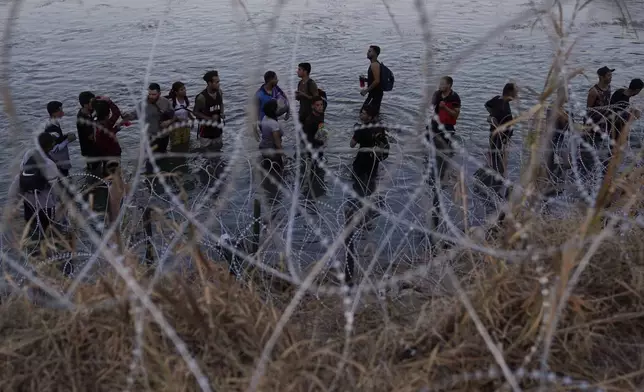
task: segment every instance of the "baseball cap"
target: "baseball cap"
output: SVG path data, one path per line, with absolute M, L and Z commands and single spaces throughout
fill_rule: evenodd
M 597 70 L 597 74 L 600 76 L 604 76 L 608 73 L 611 72 L 611 73 L 615 71 L 615 69 L 612 69 L 606 66 L 605 66 L 603 67 L 602 67 Z

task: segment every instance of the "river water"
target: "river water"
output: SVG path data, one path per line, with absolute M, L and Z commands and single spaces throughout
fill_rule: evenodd
M 326 119 L 331 131 L 327 165 L 344 181 L 353 154 L 347 146 L 363 97 L 359 95 L 358 75 L 367 72 L 366 50 L 371 43 L 382 47 L 381 59 L 396 74 L 395 90 L 385 95 L 382 110 L 385 121 L 412 127 L 417 119 L 424 87 L 424 69 L 436 79 L 446 73 L 455 79 L 454 89 L 461 95 L 463 106 L 457 130 L 469 156 L 482 161 L 488 141 L 483 102 L 500 92 L 504 82 L 518 81 L 524 93 L 515 113 L 535 100 L 527 88 L 541 91 L 553 57 L 554 43 L 540 23 L 531 28 L 536 17 L 522 18 L 486 40 L 486 34 L 530 9 L 530 4 L 509 0 L 455 0 L 449 3 L 419 0 L 429 16 L 430 42 L 426 42 L 415 1 L 389 2 L 389 12 L 383 2 L 326 0 L 314 2 L 292 1 L 282 5 L 267 0 L 231 1 L 186 0 L 169 2 L 145 0 L 134 1 L 114 0 L 50 1 L 26 0 L 12 33 L 9 67 L 10 85 L 19 127 L 11 130 L 6 113 L 0 113 L 0 131 L 5 142 L 5 153 L 0 156 L 1 167 L 8 168 L 0 174 L 0 189 L 6 190 L 15 172 L 9 171 L 47 117 L 45 106 L 48 100 L 61 100 L 68 115 L 62 127 L 74 132 L 78 92 L 88 90 L 110 96 L 122 109 L 132 108 L 144 89 L 143 80 L 158 82 L 166 92 L 173 81 L 184 81 L 192 98 L 205 87 L 200 77 L 209 69 L 219 70 L 228 119 L 225 151 L 231 153 L 234 138 L 241 132 L 249 92 L 260 86 L 265 70 L 277 71 L 282 89 L 294 91 L 296 63 L 306 61 L 313 64 L 312 76 L 328 94 L 329 102 Z M 582 104 L 587 90 L 596 79 L 595 70 L 605 64 L 617 69 L 613 78 L 613 89 L 626 85 L 631 78 L 644 76 L 644 47 L 632 29 L 625 28 L 613 1 L 597 1 L 577 17 L 572 37 L 579 38 L 568 66 L 586 68 L 589 79 L 577 78 L 574 82 L 575 100 Z M 394 131 L 397 141 L 391 158 L 385 165 L 382 182 L 392 212 L 399 212 L 418 183 L 420 168 L 410 156 L 420 143 L 403 131 Z M 232 213 L 226 225 L 246 225 L 250 213 L 249 170 L 244 170 L 235 178 L 236 186 L 227 210 Z M 341 206 L 345 197 L 341 186 L 327 179 L 328 190 L 320 202 L 325 219 L 324 230 L 333 238 L 342 222 Z M 139 136 L 137 128 L 130 128 L 119 134 L 126 163 L 137 159 Z M 644 35 L 644 2 L 626 1 L 637 31 Z M 513 146 L 511 177 L 517 177 L 522 129 L 518 129 Z M 84 166 L 77 147 L 72 147 L 75 171 Z M 426 45 L 432 47 L 432 63 L 423 66 Z M 414 202 L 414 216 L 425 208 L 421 202 Z M 247 148 L 255 145 L 249 137 L 243 136 Z M 292 145 L 293 136 L 289 133 L 286 145 Z M 3 4 L 2 13 L 6 16 L 8 8 Z

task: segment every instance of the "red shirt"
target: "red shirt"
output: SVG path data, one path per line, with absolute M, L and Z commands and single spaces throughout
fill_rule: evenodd
M 456 125 L 456 118 L 451 115 L 448 111 L 440 107 L 440 102 L 444 102 L 445 106 L 451 109 L 461 108 L 461 101 L 459 95 L 452 90 L 445 98 L 441 91 L 437 91 L 434 95 L 432 99 L 432 104 L 435 105 L 435 114 L 437 114 L 439 118 L 440 123 L 447 125 Z
M 110 102 L 110 108 L 111 114 L 109 118 L 101 122 L 97 122 L 97 124 L 94 128 L 94 133 L 96 148 L 100 156 L 121 156 L 121 148 L 116 133 L 120 130 L 115 125 L 121 115 L 120 109 L 112 102 Z

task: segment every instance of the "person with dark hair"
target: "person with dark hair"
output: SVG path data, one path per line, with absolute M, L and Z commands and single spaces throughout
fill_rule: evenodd
M 88 159 L 87 168 L 90 172 L 94 172 L 101 166 L 101 162 L 98 158 L 97 148 L 95 145 L 94 135 L 93 112 L 92 104 L 96 96 L 91 91 L 84 91 L 79 94 L 79 103 L 81 107 L 77 114 L 77 132 L 81 151 L 81 155 Z
M 363 107 L 368 105 L 373 107 L 379 115 L 381 103 L 383 98 L 384 92 L 381 85 L 381 70 L 380 63 L 378 60 L 381 50 L 379 46 L 371 45 L 367 52 L 367 58 L 369 59 L 370 63 L 367 74 L 367 87 L 360 92 L 362 96 L 368 95 L 363 105 Z
M 190 122 L 196 120 L 189 108 L 190 104 L 184 83 L 179 81 L 174 83 L 167 97 L 169 99 L 174 110 L 174 114 L 178 122 L 181 122 L 181 126 L 173 130 L 170 135 L 171 148 L 175 150 L 178 149 L 187 150 L 189 146 L 191 125 L 190 127 Z
M 439 179 L 442 180 L 448 166 L 445 155 L 450 158 L 452 154 L 451 143 L 451 139 L 455 133 L 455 128 L 456 122 L 460 114 L 461 102 L 460 96 L 452 89 L 453 85 L 453 79 L 449 76 L 445 76 L 440 79 L 439 89 L 434 93 L 431 103 L 434 108 L 434 115 L 431 120 L 431 134 L 434 145 L 436 149 L 436 166 L 438 170 Z
M 350 147 L 354 148 L 359 144 L 360 150 L 356 155 L 352 165 L 353 170 L 354 184 L 353 188 L 359 197 L 369 197 L 375 190 L 377 176 L 380 162 L 374 150 L 376 146 L 378 138 L 384 135 L 386 138 L 386 132 L 384 128 L 377 125 L 377 119 L 378 113 L 375 107 L 368 105 L 362 108 L 360 115 L 361 124 L 354 125 L 354 132 L 350 142 Z
M 610 155 L 613 156 L 622 132 L 626 126 L 632 119 L 639 118 L 641 114 L 638 110 L 630 107 L 630 99 L 640 93 L 644 87 L 644 82 L 640 79 L 632 79 L 628 88 L 621 88 L 615 91 L 611 97 L 610 102 L 610 106 L 611 112 L 609 116 L 611 128 L 610 138 L 612 142 L 610 146 Z M 608 161 L 604 166 L 604 170 L 607 170 Z
M 505 176 L 506 172 L 505 162 L 506 158 L 506 149 L 513 133 L 511 128 L 500 130 L 498 128 L 512 121 L 513 117 L 510 105 L 511 101 L 517 98 L 518 94 L 516 86 L 512 83 L 507 83 L 503 89 L 502 96 L 496 96 L 485 103 L 485 107 L 489 114 L 488 119 L 490 126 L 490 139 L 489 137 L 491 167 L 502 176 Z
M 149 85 L 147 101 L 144 108 L 145 120 L 148 126 L 148 133 L 153 152 L 159 154 L 165 154 L 169 145 L 170 133 L 169 127 L 177 121 L 172 103 L 166 98 L 161 96 L 161 89 L 159 84 L 155 83 Z
M 38 241 L 45 236 L 55 216 L 56 197 L 53 188 L 60 177 L 55 163 L 49 156 L 56 143 L 56 138 L 50 133 L 44 132 L 38 135 L 38 142 L 39 148 L 32 148 L 26 151 L 20 165 L 20 173 L 16 182 L 18 189 L 10 189 L 8 197 L 13 198 L 17 192 L 23 200 L 24 219 L 29 228 L 29 233 L 32 240 Z
M 311 100 L 311 106 L 310 113 L 303 123 L 304 140 L 302 140 L 303 150 L 307 152 L 302 156 L 305 162 L 310 160 L 311 164 L 310 168 L 307 172 L 306 176 L 308 184 L 307 191 L 307 201 L 310 195 L 315 199 L 323 194 L 325 190 L 323 186 L 325 174 L 324 170 L 319 163 L 322 161 L 323 157 L 322 147 L 326 144 L 327 132 L 325 128 L 324 115 L 324 102 L 322 98 L 318 96 L 313 96 Z M 306 146 L 308 143 L 311 149 L 310 151 Z
M 644 82 L 640 79 L 632 79 L 629 84 L 628 88 L 621 88 L 615 91 L 611 97 L 610 102 L 611 108 L 619 118 L 626 122 L 630 120 L 631 115 L 635 115 L 635 117 L 639 117 L 636 111 L 630 109 L 630 99 L 635 96 L 641 93 L 642 89 L 644 89 Z M 613 129 L 618 133 L 613 135 L 613 139 L 616 141 L 621 129 Z
M 349 144 L 351 148 L 360 147 L 354 159 L 352 166 L 353 189 L 358 199 L 350 199 L 345 212 L 345 225 L 353 224 L 354 216 L 359 210 L 363 210 L 363 215 L 358 223 L 358 227 L 364 227 L 369 230 L 371 229 L 371 222 L 375 215 L 376 211 L 365 206 L 364 199 L 371 197 L 376 190 L 380 160 L 377 153 L 378 139 L 387 137 L 385 129 L 378 125 L 378 112 L 375 106 L 367 105 L 361 108 L 360 117 L 361 123 L 355 124 L 354 132 Z M 355 271 L 354 263 L 355 243 L 356 234 L 352 232 L 346 237 L 345 244 L 347 250 L 345 272 L 345 282 L 351 284 L 353 280 Z
M 609 132 L 610 125 L 607 117 L 610 111 L 609 108 L 611 96 L 611 88 L 612 76 L 615 69 L 604 66 L 597 70 L 598 82 L 590 88 L 587 96 L 586 115 L 584 122 L 587 128 L 585 132 L 582 136 L 582 143 L 580 147 L 580 163 L 582 173 L 592 172 L 594 170 L 595 162 L 594 158 L 596 150 L 603 144 L 603 135 Z
M 49 153 L 51 158 L 56 164 L 63 176 L 68 176 L 71 165 L 69 153 L 68 144 L 76 139 L 76 137 L 73 133 L 63 134 L 60 124 L 60 119 L 64 116 L 63 105 L 60 101 L 52 101 L 47 104 L 47 109 L 49 116 L 49 122 L 45 128 L 45 132 L 51 134 L 55 139 L 55 144 Z
M 166 154 L 172 129 L 168 129 L 178 121 L 172 104 L 169 99 L 161 96 L 161 86 L 157 83 L 150 83 L 148 89 L 148 94 L 147 98 L 143 103 L 139 105 L 144 116 L 145 125 L 147 125 L 147 131 L 153 154 Z M 124 115 L 124 119 L 131 120 L 138 118 L 138 114 L 135 112 Z M 149 160 L 146 163 L 146 170 L 148 174 L 152 174 L 152 166 Z
M 315 81 L 309 77 L 312 69 L 311 64 L 305 62 L 298 64 L 297 75 L 300 79 L 297 90 L 295 93 L 295 98 L 300 103 L 298 115 L 299 122 L 303 125 L 311 113 L 312 103 L 312 99 L 314 96 L 318 96 L 318 87 Z
M 196 96 L 195 100 L 194 115 L 200 120 L 208 123 L 199 125 L 198 137 L 202 138 L 202 145 L 207 149 L 215 151 L 221 150 L 223 143 L 222 134 L 223 136 L 223 123 L 225 119 L 223 94 L 220 85 L 220 78 L 217 70 L 207 71 L 203 78 L 207 85 L 205 89 Z
M 258 121 L 261 122 L 265 114 L 263 108 L 270 100 L 275 100 L 278 106 L 277 111 L 277 118 L 285 114 L 285 119 L 288 120 L 289 112 L 289 102 L 287 96 L 278 85 L 279 80 L 276 73 L 273 71 L 267 71 L 264 75 L 264 84 L 257 90 L 256 95 L 258 106 Z
M 593 121 L 594 125 L 599 125 L 605 127 L 605 120 L 606 110 L 609 105 L 611 96 L 611 87 L 612 75 L 615 70 L 605 66 L 597 69 L 598 81 L 589 91 L 587 98 L 587 110 L 589 111 L 588 116 Z
M 303 129 L 306 137 L 306 141 L 311 144 L 313 149 L 320 149 L 325 143 L 325 138 L 326 138 L 324 126 L 324 110 L 322 97 L 314 96 L 311 100 L 311 111 L 304 123 Z
M 261 165 L 266 174 L 262 173 L 263 178 L 262 185 L 266 192 L 269 200 L 271 213 L 271 218 L 273 218 L 275 212 L 273 208 L 279 193 L 279 187 L 278 185 L 281 181 L 281 175 L 283 167 L 283 150 L 282 143 L 283 131 L 278 121 L 278 102 L 275 100 L 270 100 L 264 106 L 262 111 L 266 114 L 261 121 L 259 126 L 261 137 L 259 147 L 261 154 Z
M 121 147 L 116 134 L 120 130 L 117 123 L 121 116 L 121 112 L 119 108 L 110 98 L 104 96 L 102 97 L 96 97 L 92 104 L 95 113 L 94 122 L 94 139 L 96 143 L 96 151 L 102 159 L 103 167 L 103 175 L 110 176 L 116 173 L 120 167 Z

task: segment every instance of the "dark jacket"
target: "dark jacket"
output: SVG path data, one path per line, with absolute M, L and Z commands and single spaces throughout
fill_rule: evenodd
M 46 132 L 52 135 L 55 139 L 55 146 L 49 154 L 51 159 L 55 162 L 59 169 L 68 170 L 71 168 L 71 164 L 68 146 L 68 138 L 63 132 L 57 120 L 52 120 L 45 129 Z

